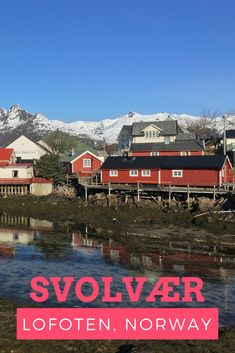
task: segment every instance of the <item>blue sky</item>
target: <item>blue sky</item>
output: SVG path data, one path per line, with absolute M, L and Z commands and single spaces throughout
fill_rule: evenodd
M 148 114 L 161 111 L 180 113 L 200 114 L 204 110 L 227 112 L 235 109 L 235 1 L 230 0 L 71 0 L 0 0 L 0 107 L 9 108 L 13 103 L 17 103 L 33 113 L 42 112 L 50 118 L 71 121 L 80 119 L 95 120 L 107 117 L 114 117 L 133 111 Z

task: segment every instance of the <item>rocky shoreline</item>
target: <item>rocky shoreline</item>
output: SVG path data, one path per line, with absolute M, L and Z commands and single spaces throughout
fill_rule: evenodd
M 201 201 L 199 206 L 196 210 L 192 207 L 189 209 L 180 202 L 173 200 L 171 203 L 162 201 L 158 203 L 153 200 L 141 203 L 137 206 L 131 199 L 127 204 L 116 205 L 111 203 L 110 207 L 107 207 L 107 203 L 103 199 L 94 201 L 92 197 L 88 202 L 78 198 L 74 199 L 63 198 L 57 195 L 52 195 L 48 197 L 22 197 L 0 198 L 0 212 L 12 215 L 25 216 L 48 220 L 54 222 L 64 222 L 85 223 L 91 226 L 100 227 L 110 232 L 120 233 L 139 228 L 147 230 L 156 226 L 167 227 L 171 225 L 184 228 L 195 228 L 207 231 L 213 234 L 235 234 L 235 212 L 221 213 L 221 204 L 213 204 L 211 200 L 206 199 Z M 202 212 L 206 214 L 201 216 Z

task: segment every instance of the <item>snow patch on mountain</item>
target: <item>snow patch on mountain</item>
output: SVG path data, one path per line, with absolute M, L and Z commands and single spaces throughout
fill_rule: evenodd
M 201 116 L 194 116 L 186 114 L 170 114 L 163 112 L 149 115 L 145 115 L 134 112 L 112 119 L 106 119 L 98 121 L 76 121 L 71 123 L 67 123 L 57 120 L 51 120 L 41 113 L 33 114 L 26 111 L 17 104 L 14 104 L 8 111 L 4 109 L 0 109 L 0 133 L 8 132 L 10 131 L 19 129 L 33 132 L 43 136 L 45 133 L 52 132 L 58 129 L 71 135 L 78 136 L 87 136 L 94 140 L 104 140 L 108 143 L 113 143 L 117 142 L 118 135 L 123 125 L 131 125 L 135 122 L 144 121 L 162 121 L 166 119 L 176 119 L 182 127 L 186 129 L 188 125 L 199 120 Z M 224 123 L 222 117 L 218 117 L 211 120 L 210 125 L 221 133 L 224 127 Z M 235 115 L 228 117 L 226 124 L 227 129 L 235 129 Z

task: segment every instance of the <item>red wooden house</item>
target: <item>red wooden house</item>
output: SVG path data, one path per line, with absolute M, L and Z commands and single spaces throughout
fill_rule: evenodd
M 88 151 L 67 154 L 61 157 L 61 163 L 65 168 L 67 173 L 75 173 L 82 177 L 85 176 L 89 176 L 93 174 L 94 172 L 99 170 L 102 164 L 104 159 L 101 157 L 99 157 L 90 151 L 86 150 Z
M 188 140 L 184 141 L 178 141 L 167 143 L 132 143 L 130 150 L 130 154 L 133 156 L 200 156 L 204 155 L 204 147 L 200 141 L 192 140 Z
M 234 177 L 231 173 L 231 164 L 228 158 L 224 156 L 188 156 L 184 157 L 172 156 L 163 156 L 161 157 L 109 157 L 104 163 L 101 168 L 101 181 L 104 183 L 109 183 L 117 184 L 121 183 L 134 184 L 140 183 L 145 184 L 170 185 L 175 186 L 211 186 L 211 187 L 233 182 Z

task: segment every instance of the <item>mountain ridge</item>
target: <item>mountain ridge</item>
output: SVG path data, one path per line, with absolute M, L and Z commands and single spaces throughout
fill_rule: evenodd
M 191 124 L 199 122 L 202 117 L 188 114 L 171 114 L 164 112 L 152 114 L 140 114 L 136 112 L 130 112 L 127 114 L 111 119 L 104 119 L 97 121 L 89 121 L 81 120 L 70 123 L 68 123 L 58 120 L 51 120 L 41 113 L 33 114 L 27 111 L 18 104 L 13 104 L 9 110 L 0 107 L 0 145 L 3 145 L 7 143 L 9 139 L 20 134 L 25 134 L 29 137 L 35 139 L 39 139 L 48 133 L 58 129 L 71 135 L 98 141 L 106 140 L 104 141 L 109 144 L 116 142 L 119 133 L 123 125 L 132 125 L 133 122 L 163 120 L 171 118 L 178 121 L 181 126 L 186 129 Z M 221 115 L 210 120 L 211 127 L 220 133 L 223 131 L 223 120 Z M 227 129 L 235 129 L 235 114 L 229 117 L 227 124 Z

